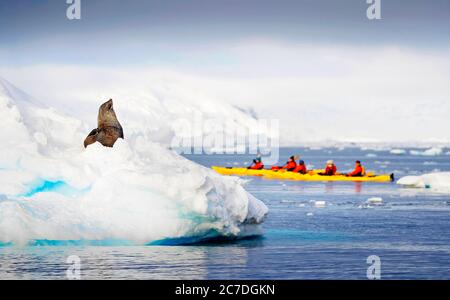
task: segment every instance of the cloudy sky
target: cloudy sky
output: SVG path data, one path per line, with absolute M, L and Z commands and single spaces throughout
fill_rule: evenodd
M 379 141 L 418 141 L 435 140 L 450 141 L 450 125 L 447 114 L 450 109 L 450 2 L 446 0 L 381 0 L 381 20 L 369 20 L 366 16 L 367 4 L 365 0 L 164 0 L 130 1 L 106 0 L 81 0 L 81 20 L 69 21 L 66 17 L 66 0 L 1 0 L 0 5 L 0 76 L 36 96 L 60 107 L 69 106 L 89 91 L 112 85 L 131 86 L 148 85 L 146 78 L 160 76 L 203 92 L 216 101 L 226 101 L 244 108 L 253 108 L 261 118 L 278 118 L 285 141 L 304 141 L 329 139 Z

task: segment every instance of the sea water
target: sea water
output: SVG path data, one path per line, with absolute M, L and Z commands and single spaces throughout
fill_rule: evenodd
M 310 182 L 269 180 L 255 177 L 247 180 L 246 189 L 268 206 L 270 210 L 263 226 L 263 235 L 240 240 L 225 240 L 189 245 L 159 245 L 135 246 L 115 241 L 84 245 L 80 242 L 54 243 L 50 241 L 41 241 L 32 246 L 20 247 L 0 244 L 0 279 L 65 279 L 67 269 L 72 265 L 66 260 L 73 254 L 80 258 L 81 279 L 356 279 L 366 279 L 368 266 L 367 257 L 377 255 L 381 260 L 380 273 L 382 279 L 450 279 L 450 195 L 427 189 L 406 189 L 390 183 Z M 379 173 L 394 173 L 396 177 L 442 171 L 450 171 L 450 156 L 443 154 L 434 156 L 414 155 L 407 148 L 404 155 L 395 155 L 386 150 L 362 150 L 358 148 L 336 149 L 282 148 L 280 152 L 282 163 L 292 154 L 300 154 L 310 167 L 321 168 L 327 159 L 334 159 L 339 171 L 350 171 L 356 159 L 361 160 L 368 171 Z M 253 157 L 249 155 L 186 155 L 189 159 L 208 167 L 213 165 L 234 166 L 249 165 Z

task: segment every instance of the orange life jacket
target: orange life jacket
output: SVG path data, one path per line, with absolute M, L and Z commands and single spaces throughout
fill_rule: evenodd
M 354 171 L 349 174 L 349 176 L 364 176 L 365 172 L 364 166 L 363 168 L 362 165 L 359 165 L 355 167 Z
M 260 170 L 264 168 L 264 164 L 263 166 L 262 162 L 259 162 L 258 160 L 258 162 L 251 166 L 250 169 L 256 170 Z
M 302 165 L 299 164 L 293 171 L 293 172 L 302 173 L 300 174 L 305 174 L 307 173 L 307 169 L 305 165 L 304 164 Z
M 294 161 L 288 161 L 290 162 L 286 162 L 288 163 L 282 167 L 282 169 L 286 169 L 288 171 L 292 171 L 297 167 L 297 163 Z

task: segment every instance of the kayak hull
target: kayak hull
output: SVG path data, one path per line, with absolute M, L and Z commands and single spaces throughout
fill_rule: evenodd
M 211 168 L 218 173 L 223 175 L 240 176 L 257 176 L 271 179 L 286 180 L 309 181 L 340 181 L 363 182 L 392 182 L 394 178 L 393 174 L 371 175 L 367 176 L 355 177 L 350 177 L 343 175 L 339 175 L 327 176 L 318 174 L 321 170 L 313 171 L 307 174 L 303 174 L 291 172 L 283 170 L 278 170 L 278 171 L 263 169 L 265 170 L 253 170 L 245 168 L 233 168 L 214 166 Z

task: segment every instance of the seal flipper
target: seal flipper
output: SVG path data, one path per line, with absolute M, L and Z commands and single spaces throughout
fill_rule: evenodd
M 88 136 L 92 136 L 97 134 L 98 132 L 98 128 L 96 128 L 92 130 L 88 135 Z
M 97 139 L 98 129 L 96 128 L 91 131 L 84 141 L 84 145 L 85 149 L 88 145 L 95 143 Z

